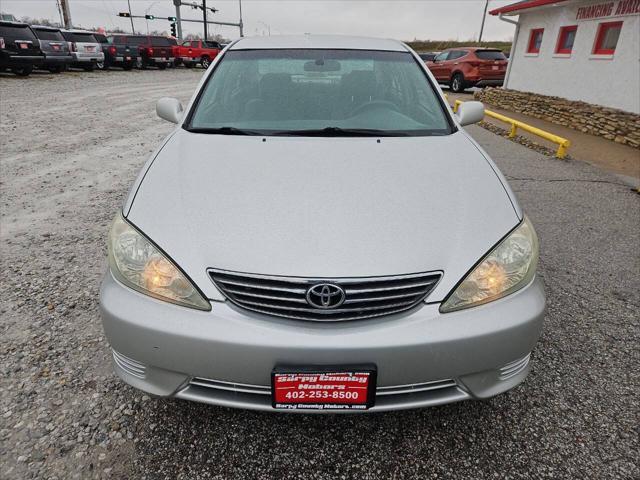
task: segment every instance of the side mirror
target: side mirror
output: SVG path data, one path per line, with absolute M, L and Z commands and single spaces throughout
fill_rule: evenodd
M 183 109 L 182 105 L 178 99 L 174 98 L 167 97 L 163 97 L 157 101 L 156 108 L 156 112 L 159 117 L 163 119 L 176 124 L 180 122 L 183 114 Z
M 478 101 L 467 101 L 459 105 L 456 115 L 461 126 L 464 126 L 480 122 L 484 117 L 484 107 L 482 103 Z

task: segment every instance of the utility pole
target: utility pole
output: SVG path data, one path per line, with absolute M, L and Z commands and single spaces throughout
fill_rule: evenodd
M 60 0 L 56 0 L 56 4 L 59 15 L 60 21 L 60 26 L 63 27 L 64 27 L 64 22 L 61 5 L 60 4 Z
M 488 7 L 489 0 L 485 0 L 484 12 L 483 13 L 481 26 L 479 36 L 478 43 L 481 43 L 485 22 L 486 15 Z
M 204 39 L 202 40 L 206 41 L 208 40 L 208 36 L 207 19 L 206 0 L 202 0 L 203 21 L 204 31 Z
M 243 0 L 239 0 L 239 23 L 238 25 L 239 29 L 240 37 L 243 37 L 243 30 L 242 11 L 242 5 L 241 1 Z
M 177 37 L 181 40 L 183 39 L 181 21 L 182 23 L 180 7 L 181 5 L 181 0 L 173 0 L 174 5 L 176 10 L 176 17 L 177 33 Z
M 132 13 L 131 8 L 130 0 L 127 0 L 128 2 L 129 16 L 131 23 L 132 32 L 135 36 L 135 31 L 134 26 Z
M 70 11 L 68 3 L 68 0 L 60 0 L 63 15 L 64 27 L 68 29 L 72 28 L 72 23 Z

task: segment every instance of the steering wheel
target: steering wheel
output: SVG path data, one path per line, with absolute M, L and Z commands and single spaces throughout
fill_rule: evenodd
M 381 100 L 374 100 L 367 103 L 361 105 L 356 108 L 351 112 L 351 116 L 355 116 L 367 110 L 384 108 L 399 112 L 398 107 L 393 102 Z

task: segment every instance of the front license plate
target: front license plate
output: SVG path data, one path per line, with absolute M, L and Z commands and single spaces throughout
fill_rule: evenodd
M 130 59 L 131 61 L 131 57 L 127 56 L 126 58 L 125 56 L 125 60 L 129 61 Z
M 313 367 L 275 367 L 272 373 L 272 405 L 274 409 L 289 410 L 365 410 L 372 407 L 375 401 L 376 377 L 376 370 L 374 365 L 359 366 Z

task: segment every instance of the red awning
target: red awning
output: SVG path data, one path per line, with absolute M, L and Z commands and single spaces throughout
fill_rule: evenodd
M 518 14 L 522 10 L 554 4 L 559 4 L 565 2 L 569 0 L 523 0 L 503 7 L 492 10 L 489 12 L 491 15 L 508 14 Z

